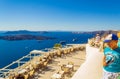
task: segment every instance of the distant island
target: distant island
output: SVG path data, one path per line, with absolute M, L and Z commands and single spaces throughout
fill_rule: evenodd
M 1 32 L 6 36 L 0 36 L 0 39 L 5 40 L 13 41 L 16 40 L 44 40 L 53 39 L 57 39 L 53 37 L 40 36 L 41 32 L 42 34 L 45 33 L 49 33 L 49 30 L 48 32 L 46 31 L 33 31 L 23 30 L 20 30 L 16 31 L 11 31 Z M 114 33 L 115 34 L 119 31 L 120 31 L 120 30 L 117 31 L 113 30 L 109 30 L 105 31 L 103 30 L 99 30 L 101 31 L 90 31 L 86 32 L 88 31 L 84 32 L 72 32 L 71 30 L 72 33 L 77 34 L 90 34 L 95 35 L 99 33 L 101 37 L 102 36 L 106 36 L 107 34 Z
M 45 33 L 49 33 L 46 31 L 33 31 L 23 30 L 19 30 L 17 31 L 7 31 L 3 33 L 6 34 L 29 34 L 33 33 L 31 34 L 36 33 L 40 33 L 38 34 Z
M 49 37 L 42 36 L 30 35 L 8 35 L 6 36 L 0 36 L 0 39 L 5 40 L 13 41 L 18 40 L 46 40 L 51 39 L 55 39 L 57 38 Z

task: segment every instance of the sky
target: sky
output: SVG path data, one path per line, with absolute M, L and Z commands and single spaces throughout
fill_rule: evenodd
M 24 30 L 43 31 L 86 31 L 105 30 L 120 30 L 120 0 L 0 0 L 0 31 L 13 30 Z

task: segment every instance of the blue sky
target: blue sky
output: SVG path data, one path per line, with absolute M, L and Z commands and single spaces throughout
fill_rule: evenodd
M 0 0 L 0 30 L 40 30 L 40 31 L 42 30 L 49 31 L 47 30 L 54 31 L 53 30 L 72 31 L 84 31 L 103 30 L 120 30 L 120 1 L 118 0 Z

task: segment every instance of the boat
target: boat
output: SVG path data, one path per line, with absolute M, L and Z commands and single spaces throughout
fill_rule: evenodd
M 65 45 L 66 43 L 66 41 L 60 41 L 60 44 Z
M 42 40 L 37 40 L 38 43 L 41 43 Z
M 77 38 L 74 38 L 72 41 L 75 42 L 73 41 L 77 41 Z

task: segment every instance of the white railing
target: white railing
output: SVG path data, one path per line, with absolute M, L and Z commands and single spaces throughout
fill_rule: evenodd
M 14 61 L 10 64 L 6 66 L 1 69 L 0 70 L 0 77 L 4 78 L 10 75 L 11 72 L 17 72 L 23 68 L 22 66 L 26 64 L 24 63 L 30 63 L 28 62 L 32 63 L 31 62 L 34 57 L 40 56 L 45 53 L 48 53 L 49 51 L 53 51 L 52 52 L 57 50 L 52 49 L 50 50 L 48 50 L 48 52 L 43 51 L 39 50 L 35 50 L 31 51 L 28 55 L 24 56 L 21 58 L 15 61 Z M 65 50 L 69 48 L 69 46 L 72 47 L 73 45 L 73 49 L 77 49 L 81 46 L 78 44 L 69 44 L 65 46 L 68 46 L 64 48 L 60 48 L 60 50 Z M 16 64 L 18 65 L 14 67 L 16 68 L 11 67 L 15 65 L 15 64 Z M 29 59 L 27 61 L 23 60 L 25 59 Z M 58 48 L 58 50 L 59 50 L 59 49 Z

